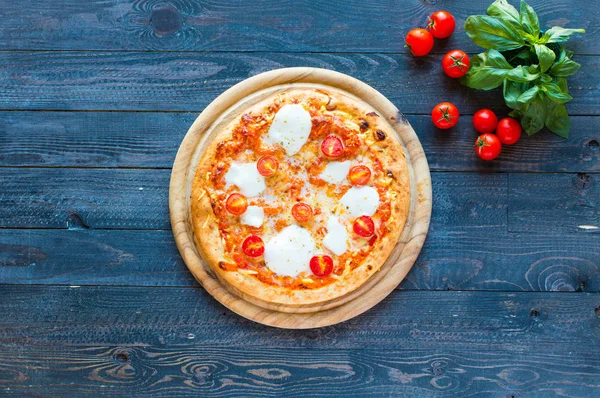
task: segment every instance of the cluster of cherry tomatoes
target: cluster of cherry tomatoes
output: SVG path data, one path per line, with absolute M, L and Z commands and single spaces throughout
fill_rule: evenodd
M 480 158 L 486 160 L 494 160 L 500 153 L 502 144 L 511 145 L 517 142 L 521 135 L 521 126 L 517 120 L 510 118 L 505 118 L 499 121 L 494 113 L 488 109 L 481 109 L 473 116 L 473 123 L 476 131 L 482 134 L 475 141 L 475 151 Z M 432 14 L 429 18 L 427 30 L 419 28 L 411 30 L 406 37 L 406 45 L 414 56 L 425 56 L 433 49 L 434 38 L 442 39 L 450 36 L 455 28 L 455 19 L 449 12 L 441 10 Z M 461 50 L 452 50 L 445 55 L 442 60 L 442 70 L 449 76 L 453 78 L 460 78 L 468 72 L 470 65 L 470 60 L 467 54 Z M 435 126 L 441 129 L 448 129 L 458 124 L 459 112 L 456 106 L 449 102 L 442 102 L 434 107 L 431 114 L 432 120 Z M 495 130 L 496 134 L 492 134 Z

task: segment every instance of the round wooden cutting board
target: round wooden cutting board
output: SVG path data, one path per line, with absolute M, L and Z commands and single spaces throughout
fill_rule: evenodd
M 367 84 L 344 74 L 324 69 L 300 67 L 280 69 L 260 74 L 240 82 L 216 98 L 200 115 L 189 129 L 179 149 L 173 167 L 170 185 L 169 200 L 171 223 L 177 246 L 187 266 L 202 286 L 216 299 L 231 310 L 251 320 L 275 327 L 299 329 L 321 327 L 338 323 L 356 316 L 371 308 L 386 297 L 404 278 L 416 260 L 424 242 L 429 226 L 431 211 L 431 181 L 429 167 L 421 145 L 416 134 L 406 119 L 388 99 Z M 411 197 L 410 210 L 406 224 L 398 243 L 386 262 L 377 273 L 358 289 L 340 298 L 317 305 L 291 309 L 267 303 L 260 303 L 237 295 L 224 286 L 204 261 L 196 247 L 190 221 L 190 203 L 192 183 L 199 160 L 207 144 L 229 122 L 250 106 L 275 93 L 294 88 L 320 88 L 340 92 L 364 102 L 386 120 L 396 133 L 405 151 L 411 182 Z

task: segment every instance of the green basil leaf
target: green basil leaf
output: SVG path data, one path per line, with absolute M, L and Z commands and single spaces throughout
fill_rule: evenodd
M 578 33 L 585 33 L 585 29 L 569 29 L 556 26 L 548 30 L 544 34 L 540 40 L 541 43 L 557 43 L 566 42 L 571 34 Z
M 538 95 L 530 102 L 526 110 L 521 118 L 521 125 L 523 129 L 528 135 L 532 135 L 536 133 L 541 130 L 544 126 L 545 118 L 545 111 L 541 97 Z
M 548 73 L 556 77 L 566 77 L 574 74 L 580 69 L 581 65 L 576 62 L 571 60 L 567 55 L 565 50 L 562 50 L 558 60 L 552 66 Z
M 520 7 L 520 12 L 519 17 L 522 28 L 531 35 L 533 40 L 530 40 L 534 43 L 538 41 L 540 30 L 540 26 L 538 16 L 534 10 L 525 0 L 521 0 Z
M 519 13 L 513 5 L 509 4 L 507 0 L 497 0 L 489 6 L 487 10 L 488 15 L 511 21 L 516 23 L 520 23 Z
M 518 97 L 517 102 L 523 104 L 527 104 L 533 100 L 537 95 L 540 90 L 538 86 L 534 84 L 534 86 L 526 91 L 521 95 Z
M 520 111 L 516 110 L 511 110 L 513 111 L 509 112 L 508 116 L 514 118 L 520 118 L 522 117 L 522 113 Z
M 542 73 L 547 71 L 551 67 L 554 62 L 555 58 L 554 52 L 545 45 L 536 44 L 534 45 L 536 53 L 538 59 L 540 68 Z
M 522 36 L 523 32 L 520 26 L 515 22 L 508 20 L 503 20 L 495 17 L 476 15 L 468 17 L 465 23 L 465 31 L 472 41 L 476 44 L 487 49 L 504 50 L 508 50 L 518 48 L 524 45 L 524 40 Z
M 474 56 L 471 60 L 470 68 L 465 76 L 461 78 L 461 82 L 469 87 L 484 90 L 490 90 L 499 86 L 503 83 L 504 77 L 512 68 L 500 52 L 493 50 L 489 50 Z
M 541 82 L 544 83 L 548 83 L 552 81 L 552 77 L 547 74 L 542 74 L 540 78 Z
M 571 100 L 573 98 L 569 94 L 563 93 L 561 89 L 557 84 L 553 83 L 544 83 L 542 87 L 549 99 L 557 103 L 562 104 Z
M 570 120 L 566 108 L 564 104 L 558 104 L 552 101 L 546 96 L 543 101 L 543 105 L 546 110 L 544 123 L 548 129 L 563 138 L 568 138 L 570 127 Z
M 540 76 L 537 65 L 532 65 L 528 67 L 524 66 L 520 66 L 516 67 L 507 73 L 506 72 L 505 78 L 509 80 L 522 83 L 527 82 L 533 81 L 539 78 Z
M 556 83 L 560 89 L 562 93 L 569 94 L 567 82 L 566 78 L 558 78 L 557 80 L 556 78 Z
M 530 87 L 527 83 L 519 83 L 508 80 L 504 80 L 503 87 L 503 93 L 506 105 L 510 108 L 515 110 L 519 110 L 524 109 L 523 104 L 517 102 L 518 98 Z

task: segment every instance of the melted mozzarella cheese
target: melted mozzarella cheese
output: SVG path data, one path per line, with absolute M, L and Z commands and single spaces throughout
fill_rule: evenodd
M 339 183 L 345 179 L 348 174 L 350 168 L 351 162 L 349 161 L 340 162 L 332 161 L 327 164 L 325 170 L 320 174 L 320 178 L 329 183 L 334 184 Z
M 277 144 L 281 145 L 289 156 L 293 156 L 294 154 L 298 153 L 307 140 L 309 136 L 312 127 L 312 123 L 310 115 L 300 104 L 289 104 L 283 106 L 276 114 L 270 127 L 265 141 L 272 144 Z
M 258 195 L 264 191 L 266 187 L 264 177 L 258 172 L 256 163 L 243 163 L 233 162 L 225 176 L 225 178 L 227 185 L 236 185 L 239 189 L 241 193 L 248 197 L 253 197 Z
M 308 230 L 296 225 L 290 225 L 266 242 L 264 256 L 266 266 L 278 275 L 287 276 L 296 276 L 303 272 L 310 272 L 310 261 L 316 249 L 315 243 Z
M 353 217 L 358 217 L 364 215 L 372 216 L 376 211 L 379 206 L 380 200 L 378 192 L 375 188 L 368 186 L 361 187 L 351 187 L 341 199 L 341 204 L 345 206 L 349 214 Z
M 248 206 L 246 211 L 240 216 L 240 220 L 242 224 L 248 225 L 254 227 L 259 227 L 263 224 L 264 220 L 264 208 L 257 206 Z
M 329 216 L 327 223 L 327 234 L 323 240 L 323 245 L 332 252 L 338 256 L 344 253 L 348 248 L 347 242 L 348 234 L 346 229 L 338 220 L 335 216 Z

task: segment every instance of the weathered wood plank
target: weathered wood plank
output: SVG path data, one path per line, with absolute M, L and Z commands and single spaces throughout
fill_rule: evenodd
M 168 213 L 168 191 L 170 170 L 35 168 L 0 168 L 0 228 L 63 228 L 170 229 Z M 434 201 L 435 205 L 432 227 L 444 229 L 449 226 L 454 230 L 476 229 L 489 231 L 506 230 L 507 174 L 441 173 L 433 176 Z
M 490 290 L 513 291 L 577 291 L 600 292 L 600 240 L 594 235 L 544 235 L 540 233 L 520 234 L 495 231 L 484 235 L 477 230 L 462 232 L 445 232 L 432 229 L 419 258 L 400 288 L 414 290 Z M 194 279 L 183 263 L 178 253 L 170 231 L 36 230 L 0 230 L 0 280 L 5 284 L 119 285 L 152 286 L 196 286 Z
M 406 52 L 403 46 L 405 34 L 414 27 L 425 26 L 428 17 L 434 10 L 447 9 L 453 13 L 457 21 L 456 33 L 447 41 L 438 41 L 434 51 L 439 53 L 454 47 L 474 52 L 478 48 L 468 39 L 462 27 L 468 15 L 484 13 L 491 0 L 437 2 L 352 0 L 341 3 L 321 0 L 281 1 L 276 4 L 269 0 L 224 2 L 172 0 L 161 2 L 133 2 L 125 0 L 93 1 L 63 1 L 39 0 L 28 2 L 28 12 L 23 12 L 18 3 L 4 0 L 1 7 L 3 23 L 0 32 L 0 46 L 5 49 L 142 50 L 258 51 L 357 52 Z M 572 40 L 569 44 L 577 53 L 600 54 L 598 23 L 600 12 L 593 0 L 530 0 L 531 5 L 538 11 L 543 30 L 555 25 L 587 29 L 587 35 Z
M 3 149 L 0 153 L 0 166 L 60 166 L 111 167 L 151 167 L 170 168 L 182 138 L 197 115 L 192 113 L 66 112 L 0 112 L 0 140 L 3 144 Z M 570 138 L 566 140 L 544 132 L 531 137 L 524 137 L 516 146 L 506 146 L 497 162 L 481 162 L 472 149 L 475 136 L 470 116 L 462 116 L 458 127 L 450 131 L 440 131 L 433 126 L 429 116 L 407 116 L 419 136 L 432 170 L 453 171 L 600 172 L 600 151 L 598 147 L 600 133 L 596 127 L 598 117 L 575 116 L 571 118 L 572 130 Z
M 359 350 L 340 350 L 324 348 L 309 352 L 305 349 L 233 348 L 182 346 L 177 347 L 96 345 L 87 344 L 83 346 L 10 346 L 0 354 L 0 362 L 6 367 L 0 371 L 4 378 L 0 391 L 5 393 L 46 396 L 90 394 L 94 396 L 136 395 L 166 397 L 178 396 L 247 397 L 269 397 L 292 396 L 314 397 L 415 396 L 423 397 L 488 396 L 596 396 L 600 387 L 600 362 L 597 357 L 581 357 L 528 350 L 522 354 L 476 350 L 441 349 L 435 352 L 422 348 L 407 348 Z
M 597 174 L 572 174 L 510 175 L 509 224 L 509 231 L 544 231 L 552 233 L 578 232 L 600 234 L 600 188 Z
M 296 395 L 325 392 L 367 394 L 411 393 L 419 395 L 467 396 L 485 391 L 491 394 L 550 393 L 595 395 L 600 387 L 600 319 L 597 314 L 600 298 L 598 294 L 455 292 L 395 292 L 382 303 L 367 313 L 339 325 L 313 330 L 281 330 L 255 324 L 224 309 L 201 289 L 179 288 L 162 289 L 110 287 L 106 288 L 28 287 L 0 286 L 0 294 L 11 299 L 0 300 L 0 360 L 4 392 L 47 394 L 67 388 L 76 393 L 155 393 L 166 396 L 184 392 L 264 394 L 289 393 Z
M 87 52 L 0 52 L 0 110 L 91 110 L 200 111 L 224 90 L 246 78 L 268 70 L 293 66 L 309 66 L 326 68 L 352 75 L 379 90 L 397 105 L 402 112 L 410 114 L 430 114 L 432 107 L 441 101 L 450 100 L 465 114 L 472 114 L 484 104 L 500 113 L 507 111 L 500 91 L 487 92 L 469 89 L 442 73 L 439 57 L 431 57 L 419 60 L 405 54 L 313 54 L 248 53 L 130 52 L 123 53 Z M 582 65 L 581 70 L 570 79 L 570 93 L 575 99 L 566 106 L 572 115 L 600 115 L 600 104 L 592 94 L 600 89 L 600 57 L 581 56 L 577 59 Z

